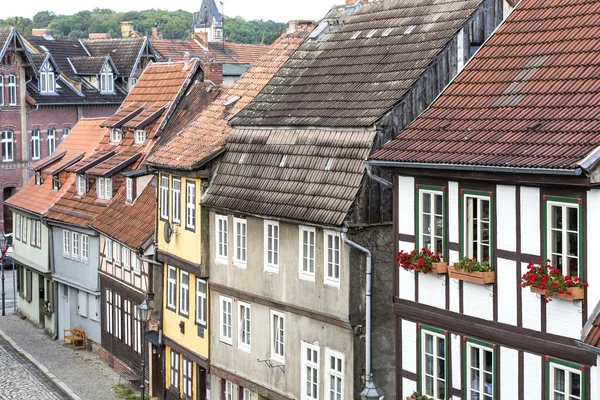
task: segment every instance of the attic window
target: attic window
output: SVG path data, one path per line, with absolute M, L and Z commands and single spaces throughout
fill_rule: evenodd
M 234 96 L 236 97 L 229 98 L 224 104 L 225 109 L 229 110 L 230 109 L 240 100 L 240 96 Z
M 333 162 L 333 158 L 328 158 L 326 161 L 325 166 L 325 170 L 330 170 L 332 166 Z
M 356 39 L 362 32 L 363 31 L 359 31 L 355 32 L 353 36 L 352 35 L 351 39 Z
M 374 36 L 377 31 L 377 29 L 374 29 L 370 31 L 369 32 L 366 36 L 368 38 L 370 38 Z
M 43 183 L 43 179 L 42 175 L 40 171 L 37 171 L 35 174 L 35 185 L 38 186 L 42 185 Z
M 49 51 L 45 46 L 41 45 L 39 46 L 44 52 L 48 53 Z
M 386 37 L 390 35 L 390 34 L 393 30 L 395 28 L 388 28 L 382 33 L 382 37 Z
M 83 175 L 77 175 L 77 186 L 76 191 L 77 189 L 77 195 L 81 196 L 85 194 L 87 190 L 87 180 L 85 176 Z
M 109 177 L 105 178 L 101 177 L 100 176 L 97 180 L 97 189 L 96 187 L 97 194 L 97 198 L 99 199 L 103 199 L 108 200 L 112 198 L 112 179 Z
M 416 27 L 416 25 L 412 25 L 408 27 L 404 33 L 406 35 L 412 33 Z
M 330 31 L 330 26 L 328 21 L 323 21 L 311 32 L 309 36 L 309 40 L 319 40 L 326 34 Z
M 45 62 L 40 73 L 39 84 L 39 91 L 44 94 L 49 93 L 55 93 L 55 76 L 53 67 L 49 62 Z
M 280 162 L 279 167 L 284 167 L 287 159 L 287 155 L 283 155 Z
M 146 141 L 147 137 L 147 135 L 145 129 L 136 129 L 135 134 L 134 143 L 137 144 L 142 144 Z
M 57 175 L 53 175 L 52 180 L 52 190 L 59 190 L 61 187 L 61 183 L 59 178 Z
M 126 200 L 128 203 L 132 203 L 134 195 L 133 194 L 133 189 L 134 183 L 132 178 L 126 178 Z
M 243 153 L 240 157 L 239 161 L 238 162 L 239 164 L 243 164 L 245 160 L 247 154 L 245 153 Z
M 111 142 L 120 142 L 122 139 L 123 135 L 121 130 L 117 128 L 112 128 L 111 131 L 110 138 Z
M 102 69 L 100 76 L 100 93 L 114 93 L 114 89 L 113 70 L 107 62 Z

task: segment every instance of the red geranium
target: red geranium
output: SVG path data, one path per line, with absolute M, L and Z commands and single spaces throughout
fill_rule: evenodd
M 532 260 L 527 267 L 527 271 L 521 278 L 521 288 L 532 287 L 537 288 L 541 290 L 545 290 L 546 302 L 549 302 L 551 297 L 556 294 L 564 294 L 571 295 L 570 288 L 577 287 L 588 287 L 587 283 L 582 282 L 580 277 L 574 276 L 563 276 L 561 270 L 552 266 L 549 259 L 538 264 L 534 264 Z
M 434 253 L 429 250 L 422 248 L 418 253 L 416 249 L 409 252 L 400 251 L 396 258 L 399 266 L 408 271 L 414 271 L 421 272 L 425 274 L 431 271 L 432 263 L 441 261 L 442 257 L 439 252 Z

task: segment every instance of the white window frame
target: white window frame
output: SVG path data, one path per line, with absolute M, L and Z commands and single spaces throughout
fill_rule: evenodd
M 465 256 L 472 258 L 476 258 L 480 261 L 485 261 L 485 257 L 483 255 L 483 249 L 487 246 L 488 250 L 488 254 L 491 258 L 493 250 L 492 236 L 493 224 L 493 204 L 491 197 L 487 196 L 472 194 L 464 194 L 464 251 Z M 473 198 L 473 207 L 477 207 L 479 212 L 483 207 L 483 202 L 487 201 L 489 204 L 489 214 L 487 223 L 488 227 L 488 244 L 483 243 L 483 235 L 482 233 L 486 222 L 479 218 L 480 212 L 478 213 L 477 224 L 477 241 L 474 240 L 475 235 L 473 231 L 473 224 L 470 216 L 474 215 L 469 206 L 469 200 Z
M 1 141 L 1 150 L 0 152 L 2 156 L 2 162 L 9 162 L 14 161 L 14 132 L 9 130 L 1 131 L 0 137 Z
M 193 397 L 192 381 L 193 375 L 193 365 L 191 361 L 184 357 L 182 357 L 182 382 L 183 384 L 182 391 L 185 399 L 192 399 Z
M 32 160 L 39 160 L 40 158 L 40 130 L 36 129 L 35 129 L 31 131 L 31 136 L 32 156 Z
M 265 220 L 264 223 L 264 271 L 268 272 L 277 273 L 279 272 L 279 245 L 280 229 L 278 221 Z
M 196 203 L 195 205 L 196 197 L 196 189 L 195 182 L 186 180 L 186 227 L 190 229 L 195 230 L 196 218 Z
M 88 314 L 88 309 L 87 305 L 88 301 L 88 293 L 84 291 L 80 290 L 77 290 L 78 294 L 77 300 L 78 314 L 83 317 L 87 318 Z
M 240 218 L 233 218 L 234 232 L 234 265 L 235 265 L 241 268 L 246 268 L 247 258 L 247 220 Z
M 126 177 L 126 201 L 130 203 L 134 202 L 133 201 L 133 179 L 128 177 L 127 179 Z
M 233 384 L 231 381 L 227 380 L 225 380 L 225 400 L 233 400 Z
M 444 229 L 445 225 L 444 216 L 444 192 L 440 190 L 426 189 L 419 188 L 418 193 L 419 208 L 418 223 L 418 244 L 419 248 L 426 248 L 434 253 L 437 251 L 435 243 L 437 239 L 441 242 L 442 246 L 440 253 L 444 254 Z M 436 214 L 435 209 L 436 199 L 439 195 L 442 206 L 442 210 L 441 214 Z M 440 235 L 436 235 L 436 218 L 440 219 L 442 226 Z M 425 194 L 430 196 L 429 212 L 425 212 Z M 425 216 L 429 216 L 429 222 L 428 226 L 425 226 Z M 427 238 L 430 244 L 428 247 L 426 244 L 425 238 Z
M 78 259 L 80 254 L 80 242 L 79 233 L 77 232 L 72 232 L 71 235 L 71 239 L 72 243 L 71 248 L 72 252 L 71 253 L 73 258 Z
M 173 224 L 181 224 L 181 178 L 177 177 L 172 177 L 171 187 L 172 219 Z
M 8 89 L 9 101 L 9 105 L 13 105 L 11 106 L 17 105 L 17 97 L 16 80 L 16 76 L 14 75 L 8 75 Z
M 144 129 L 136 129 L 135 131 L 134 140 L 134 144 L 142 144 L 146 141 L 147 137 L 146 130 Z
M 111 142 L 116 143 L 120 142 L 123 138 L 123 133 L 121 129 L 117 128 L 111 128 L 110 134 L 110 138 Z
M 170 349 L 170 384 L 172 387 L 179 388 L 179 364 L 180 354 L 176 352 L 173 351 L 173 349 Z
M 220 325 L 219 329 L 220 333 L 220 341 L 227 344 L 232 345 L 232 335 L 233 329 L 232 325 L 233 321 L 233 303 L 231 298 L 223 296 L 219 296 L 220 312 Z
M 582 400 L 582 385 L 585 383 L 582 371 L 580 370 L 553 362 L 549 362 L 549 388 L 550 392 L 548 398 L 554 399 L 556 393 L 564 395 L 564 399 L 573 399 Z M 564 371 L 565 375 L 565 391 L 563 392 L 557 390 L 555 384 L 555 374 L 556 370 L 560 370 Z M 580 384 L 578 396 L 570 394 L 571 392 L 571 382 L 570 375 L 578 375 Z
M 443 380 L 444 384 L 444 392 L 449 387 L 447 377 L 445 375 L 443 379 L 439 377 L 438 363 L 439 359 L 444 359 L 444 375 L 448 369 L 448 361 L 446 352 L 448 339 L 445 335 L 426 328 L 420 329 L 421 339 L 421 354 L 417 355 L 421 358 L 421 371 L 417 372 L 421 375 L 421 382 L 422 386 L 420 392 L 434 399 L 440 399 L 440 394 L 438 391 L 437 380 Z M 427 375 L 429 375 L 433 381 L 433 393 L 427 393 L 426 388 Z M 433 352 L 432 354 L 427 354 L 426 340 L 426 336 L 431 336 Z M 427 374 L 427 357 L 428 355 L 432 357 L 432 365 L 433 375 Z M 438 354 L 439 349 L 437 341 L 441 339 L 444 341 L 444 357 L 440 357 L 439 352 Z M 445 393 L 444 395 L 446 399 L 449 395 Z
M 248 389 L 244 388 L 240 388 L 243 390 L 242 395 L 242 400 L 251 400 L 252 398 L 252 392 Z
M 580 225 L 580 208 L 578 203 L 572 203 L 548 200 L 546 203 L 547 221 L 546 233 L 547 241 L 547 257 L 551 260 L 552 264 L 555 268 L 559 268 L 558 258 L 562 258 L 562 275 L 565 276 L 567 275 L 572 276 L 569 270 L 569 259 L 576 259 L 577 263 L 577 271 L 576 276 L 579 276 L 581 259 L 580 248 L 580 240 L 582 227 Z M 577 225 L 577 231 L 568 230 L 567 209 L 574 209 L 578 212 L 576 217 Z M 553 228 L 552 211 L 552 207 L 560 207 L 562 216 L 561 221 L 562 228 Z M 562 239 L 562 248 L 557 252 L 553 251 L 552 241 L 552 235 L 553 231 L 559 232 Z M 569 254 L 569 234 L 577 233 L 576 247 L 577 253 L 576 256 Z
M 36 237 L 35 245 L 40 248 L 41 248 L 41 221 L 35 221 L 35 225 Z
M 20 240 L 21 236 L 21 220 L 22 218 L 20 214 L 15 214 L 15 223 L 14 221 L 15 230 L 14 228 L 15 234 L 15 239 L 16 239 Z
M 198 278 L 196 280 L 196 323 L 200 325 L 207 326 L 207 285 L 206 281 Z
M 118 266 L 121 266 L 121 246 L 119 243 L 115 242 L 113 242 L 114 248 L 113 247 L 114 264 Z
M 110 177 L 98 177 L 97 180 L 97 198 L 101 199 L 108 200 L 112 198 L 112 178 Z
M 342 241 L 339 233 L 334 231 L 324 231 L 324 283 L 331 286 L 338 287 L 340 286 L 341 270 Z M 330 238 L 332 242 L 332 248 L 329 244 Z M 330 274 L 330 266 L 331 270 L 332 274 Z M 337 243 L 337 249 L 335 248 Z M 337 278 L 336 275 L 336 270 L 337 272 Z
M 63 140 L 70 134 L 71 130 L 71 128 L 65 128 L 67 127 L 63 128 L 62 133 L 62 138 Z
M 142 263 L 142 261 L 138 258 L 137 254 L 133 253 L 132 254 L 134 257 L 134 273 L 137 275 L 141 275 Z
M 85 176 L 78 173 L 77 178 L 77 195 L 81 196 L 86 194 L 87 189 L 87 180 Z
M 122 341 L 123 332 L 122 331 L 122 297 L 120 293 L 116 292 L 114 294 L 115 322 L 115 329 L 114 336 Z
M 48 94 L 49 93 L 55 93 L 55 77 L 54 70 L 50 63 L 46 62 L 44 65 L 40 74 L 40 93 Z
M 70 236 L 71 232 L 67 230 L 63 230 L 63 255 L 66 256 L 70 256 L 71 250 L 71 238 Z
M 109 288 L 105 290 L 106 296 L 106 322 L 105 327 L 106 325 L 106 330 L 109 334 L 113 334 L 114 329 L 113 328 L 113 305 L 112 292 Z
M 100 83 L 100 93 L 113 93 L 114 89 L 113 70 L 107 62 L 101 70 Z
M 161 179 L 160 192 L 161 195 L 160 214 L 161 219 L 168 220 L 169 216 L 169 175 L 161 175 Z
M 111 262 L 112 262 L 112 258 L 113 250 L 112 248 L 113 244 L 112 240 L 108 238 L 106 238 L 105 241 L 105 248 L 106 250 L 105 255 L 106 261 Z
M 494 351 L 492 348 L 475 344 L 467 340 L 466 364 L 467 384 L 467 398 L 472 398 L 473 384 L 471 365 L 471 351 L 479 351 L 480 361 L 480 377 L 485 373 L 484 358 L 484 352 L 492 352 L 492 358 L 494 361 Z M 478 392 L 480 400 L 488 400 L 484 397 L 489 395 L 491 400 L 495 398 L 495 392 L 494 394 L 497 373 L 495 365 L 492 365 L 492 382 L 491 393 L 485 393 L 485 379 L 479 379 L 479 385 Z
M 27 243 L 28 241 L 28 229 L 29 219 L 26 217 L 22 217 L 22 233 L 21 238 L 23 243 Z
M 180 278 L 179 293 L 179 312 L 185 316 L 189 316 L 189 281 L 190 277 L 188 272 L 184 271 L 180 271 L 180 275 L 179 280 Z M 188 278 L 187 279 L 187 283 L 184 283 L 184 277 Z
M 316 228 L 305 226 L 299 226 L 299 277 L 304 280 L 315 281 L 316 265 Z M 306 232 L 308 236 L 308 242 L 305 243 L 304 238 Z M 312 261 L 312 272 L 310 271 L 311 263 Z M 311 246 L 312 248 L 312 258 L 311 255 Z M 311 234 L 312 236 L 312 245 L 311 242 Z
M 92 320 L 96 321 L 100 321 L 99 314 L 100 307 L 99 304 L 99 296 L 92 296 L 92 301 L 89 302 L 90 306 L 90 313 L 89 318 Z
M 132 305 L 130 299 L 124 299 L 123 302 L 124 326 L 124 342 L 126 346 L 131 346 L 132 342 L 132 333 L 131 329 L 132 321 Z
M 4 76 L 0 74 L 0 106 L 4 106 L 5 105 L 4 100 Z
M 270 313 L 270 339 L 271 359 L 279 362 L 283 364 L 285 363 L 285 317 L 283 313 L 277 311 L 271 310 Z
M 168 265 L 167 284 L 167 303 L 168 307 L 172 309 L 176 309 L 177 287 L 177 270 L 175 267 Z M 173 279 L 170 272 L 173 272 L 175 278 Z
M 56 149 L 56 132 L 54 128 L 49 128 L 47 131 L 48 151 L 48 155 L 49 155 L 53 154 Z
M 81 234 L 81 260 L 85 262 L 89 260 L 89 236 L 85 234 Z
M 228 217 L 224 215 L 215 214 L 215 230 L 216 238 L 215 242 L 216 246 L 216 262 L 223 263 L 228 263 Z
M 344 400 L 344 365 L 345 361 L 344 354 L 340 352 L 327 348 L 325 350 L 325 359 L 324 363 L 325 369 L 325 382 L 326 386 L 325 399 L 332 398 L 337 399 L 339 394 L 339 400 Z M 332 379 L 337 383 L 333 386 L 336 386 L 339 379 L 339 387 L 332 387 L 331 383 Z M 334 368 L 331 367 L 331 360 L 334 359 Z M 338 370 L 338 365 L 342 369 Z
M 243 351 L 250 352 L 251 350 L 251 339 L 252 335 L 251 322 L 252 315 L 251 304 L 239 301 L 238 302 L 238 348 Z
M 319 383 L 320 373 L 319 369 L 320 361 L 320 350 L 319 346 L 310 344 L 303 341 L 302 340 L 301 345 L 301 396 L 302 400 L 318 400 L 320 388 Z M 310 354 L 311 360 L 307 359 Z M 316 360 L 312 359 L 316 357 Z M 309 393 L 309 388 L 311 389 Z
M 131 271 L 131 252 L 129 248 L 124 245 L 121 246 L 122 250 L 122 257 L 121 261 L 124 269 L 129 271 L 130 269 Z

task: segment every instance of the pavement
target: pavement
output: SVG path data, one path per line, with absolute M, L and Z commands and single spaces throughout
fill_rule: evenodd
M 84 350 L 75 350 L 71 347 L 63 346 L 62 341 L 54 341 L 41 329 L 37 328 L 28 320 L 21 319 L 19 315 L 8 310 L 5 317 L 0 316 L 0 377 L 0 400 L 105 400 L 120 400 L 113 388 L 120 383 L 127 385 L 112 368 L 100 360 L 97 354 Z

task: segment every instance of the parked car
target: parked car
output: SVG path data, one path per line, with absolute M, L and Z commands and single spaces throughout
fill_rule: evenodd
M 13 262 L 12 254 L 13 250 L 13 233 L 9 233 L 5 235 L 8 241 L 8 249 L 2 261 L 4 265 L 4 268 L 11 268 L 12 270 Z

